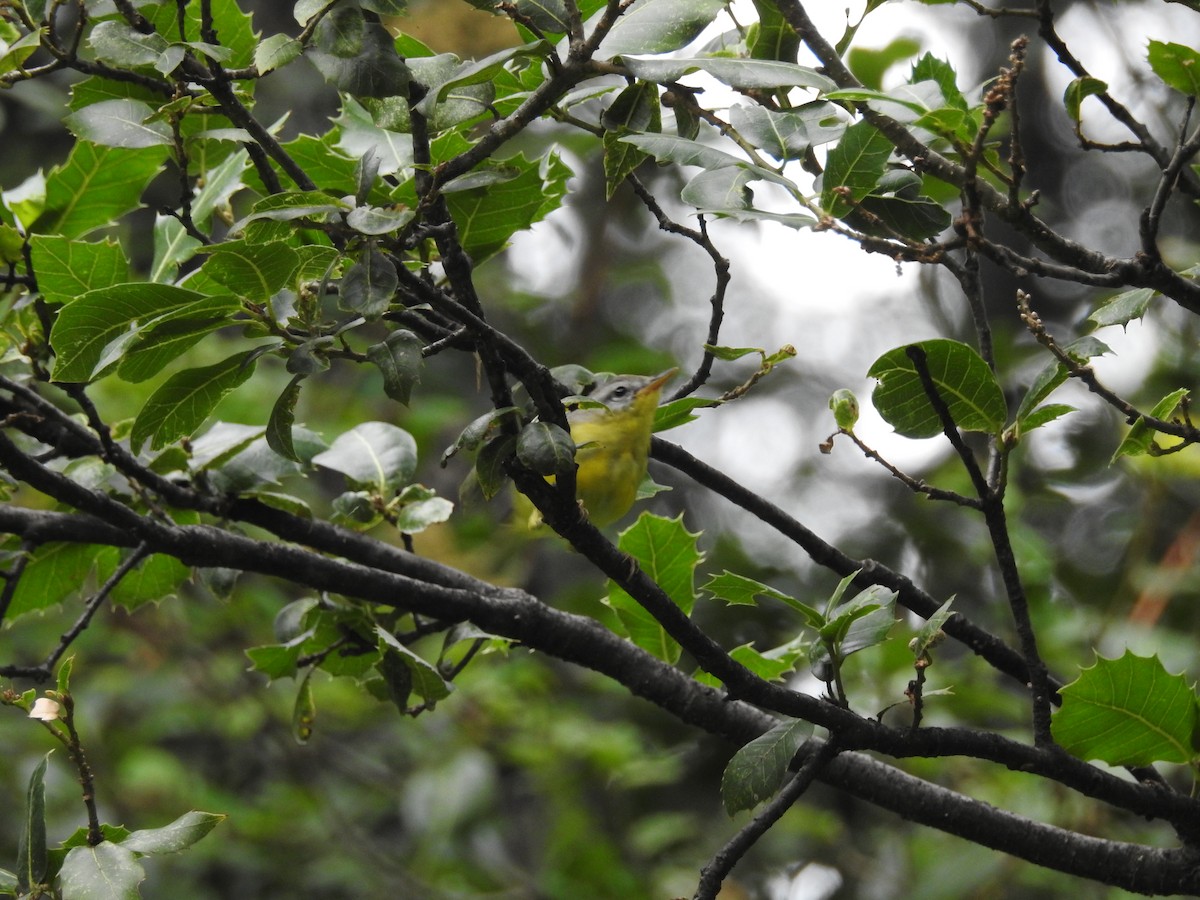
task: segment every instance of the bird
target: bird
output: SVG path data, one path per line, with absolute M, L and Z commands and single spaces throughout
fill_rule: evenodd
M 626 514 L 636 500 L 638 489 L 646 473 L 655 414 L 663 386 L 678 372 L 676 367 L 653 376 L 617 375 L 599 384 L 586 398 L 596 404 L 572 409 L 567 416 L 569 430 L 576 449 L 576 496 L 591 522 L 598 526 L 610 525 Z M 529 529 L 537 528 L 542 522 L 541 513 L 534 509 L 527 520 Z M 547 476 L 547 481 L 553 483 L 553 476 Z

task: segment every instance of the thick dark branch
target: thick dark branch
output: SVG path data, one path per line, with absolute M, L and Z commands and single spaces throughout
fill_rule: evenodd
M 146 520 L 143 538 L 151 551 L 169 553 L 191 567 L 225 566 L 266 575 L 447 621 L 472 621 L 485 630 L 610 677 L 687 723 L 743 743 L 768 729 L 776 720 L 697 682 L 587 618 L 549 608 L 523 592 L 476 582 L 477 590 L 448 588 L 312 553 L 300 548 L 255 540 L 207 526 L 181 526 Z M 1043 775 L 1139 815 L 1166 818 L 1182 830 L 1200 820 L 1200 805 L 1186 797 L 1122 780 L 1053 749 L 1043 750 L 993 735 L 958 729 L 890 729 L 830 704 L 796 694 L 778 685 L 766 685 L 762 694 L 785 713 L 796 717 L 813 710 L 824 711 L 816 720 L 837 730 L 844 747 L 871 749 L 897 756 L 967 755 L 999 762 L 1009 768 Z M 77 536 L 89 542 L 112 533 L 110 527 L 86 537 L 74 515 L 38 512 L 8 506 L 0 507 L 0 531 L 19 534 L 36 525 L 47 538 Z M 1010 820 L 1027 821 L 945 791 L 996 827 Z M 941 828 L 934 801 L 923 797 L 924 812 L 911 818 Z M 1010 834 L 999 849 L 1025 857 L 1032 849 Z M 912 778 L 908 787 L 942 791 Z M 885 796 L 871 800 L 894 810 Z M 893 770 L 879 763 L 878 778 Z M 1049 829 L 1067 839 L 1071 832 Z M 130 535 L 120 545 L 136 543 Z M 1009 841 L 1024 847 L 1015 851 Z

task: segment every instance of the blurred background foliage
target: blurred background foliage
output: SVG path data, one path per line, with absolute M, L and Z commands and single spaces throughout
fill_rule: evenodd
M 272 641 L 272 618 L 292 597 L 284 584 L 244 577 L 224 600 L 197 583 L 175 597 L 136 610 L 109 610 L 76 648 L 74 685 L 106 820 L 140 828 L 164 824 L 188 807 L 227 813 L 227 823 L 185 855 L 152 861 L 146 897 L 661 898 L 691 894 L 698 868 L 746 820 L 723 812 L 716 783 L 732 748 L 673 722 L 599 677 L 514 648 L 474 663 L 435 711 L 410 720 L 351 686 L 316 674 L 316 734 L 302 747 L 291 736 L 294 686 L 248 673 L 243 649 Z M 863 373 L 879 352 L 913 337 L 969 335 L 970 320 L 956 289 L 925 273 L 831 249 L 837 237 L 716 222 L 713 240 L 735 263 L 726 344 L 797 348 L 800 354 L 744 402 L 720 409 L 670 436 L 791 511 L 846 551 L 908 572 L 934 596 L 965 595 L 978 622 L 1008 635 L 1008 614 L 991 574 L 983 527 L 956 509 L 921 501 L 843 444 L 825 458 L 816 445 L 834 428 L 825 401 L 838 386 L 866 392 Z M 1158 649 L 1170 670 L 1196 673 L 1197 481 L 1185 459 L 1109 465 L 1122 426 L 1112 413 L 1078 397 L 1081 411 L 1036 435 L 1013 474 L 1010 512 L 1047 658 L 1062 675 L 1092 661 L 1091 650 Z M 580 363 L 596 370 L 652 372 L 696 352 L 705 326 L 711 272 L 695 247 L 662 234 L 629 192 L 605 202 L 601 160 L 578 152 L 566 129 L 558 134 L 576 174 L 568 206 L 476 273 L 497 324 L 550 364 Z M 788 897 L 788 883 L 819 885 L 824 866 L 840 872 L 841 897 L 1119 897 L 1121 892 L 1077 882 L 900 821 L 818 786 L 746 857 L 726 895 Z M 1080 150 L 1044 67 L 1030 65 L 1019 94 L 1030 170 L 1050 224 L 1108 249 L 1131 245 L 1141 200 L 1158 172 Z M 344 364 L 304 397 L 295 419 L 330 436 L 365 420 L 394 420 L 418 438 L 424 482 L 453 498 L 467 463 L 436 464 L 441 452 L 488 401 L 466 362 L 438 357 L 408 410 L 385 398 L 376 373 Z M 450 521 L 417 537 L 415 550 L 489 579 L 523 585 L 554 606 L 599 616 L 604 586 L 592 569 L 554 541 L 527 542 L 508 531 L 497 504 L 466 503 Z M 704 571 L 735 569 L 817 603 L 835 582 L 757 524 L 657 467 L 652 474 L 671 488 L 648 506 L 703 530 Z M 1133 820 L 1083 822 L 1077 798 L 1039 782 L 963 761 L 901 762 L 916 773 L 1035 818 L 1131 840 L 1152 839 L 1152 826 Z M 69 84 L 66 76 L 0 94 L 0 183 L 10 185 L 65 158 L 71 142 L 60 123 Z M 914 22 L 914 42 L 961 65 L 960 85 L 977 84 L 1001 66 L 1021 23 L 902 3 Z M 1177 310 L 1157 308 L 1110 371 L 1140 397 L 1158 397 L 1195 374 L 1196 326 Z M 930 687 L 955 689 L 927 706 L 928 721 L 989 724 L 1022 719 L 1025 699 L 961 650 L 947 646 L 930 671 Z M 463 2 L 415 0 L 400 27 L 437 50 L 477 58 L 516 40 L 512 26 Z M 284 136 L 324 131 L 338 101 L 313 68 L 296 66 L 261 83 L 257 109 L 264 122 L 288 115 Z M 911 669 L 907 622 L 880 651 L 855 655 L 845 673 L 857 707 L 881 709 L 901 700 Z M 0 731 L 0 808 L 13 809 L 48 741 L 9 710 Z M 999 360 L 1036 373 L 1044 359 L 1010 312 L 1016 281 L 985 270 Z M 700 607 L 696 616 L 725 645 L 786 640 L 796 623 L 783 614 L 747 617 L 736 608 Z M 288 377 L 281 369 L 255 379 L 261 395 L 236 391 L 216 413 L 224 421 L 259 422 Z M 1075 286 L 1038 287 L 1040 307 L 1064 330 L 1075 330 L 1097 297 Z M 79 823 L 78 792 L 62 759 L 54 760 L 48 785 L 56 840 Z M 949 451 L 924 445 L 907 451 L 923 477 L 949 488 L 963 478 Z M 1114 30 L 1150 6 L 1056 3 L 1062 21 L 1089 17 Z M 134 413 L 151 388 L 105 381 L 94 396 L 114 420 Z M 18 632 L 33 647 L 51 647 L 75 611 L 57 608 Z M 289 4 L 243 0 L 263 32 L 297 32 Z M 123 240 L 136 265 L 147 266 L 153 192 Z M 1194 258 L 1195 210 L 1176 207 L 1168 228 L 1180 258 Z M 0 852 L 10 857 L 19 839 L 17 817 L 0 814 Z M 1180 113 L 1150 89 L 1142 101 L 1168 127 Z M 716 391 L 737 384 L 747 373 L 734 364 L 717 371 Z M 651 162 L 642 174 L 660 198 L 673 194 Z M 12 658 L 13 630 L 0 631 L 0 657 Z M 865 32 L 858 44 L 881 49 L 889 35 Z M 1148 18 L 1134 37 L 1164 33 Z M 196 362 L 221 350 L 202 343 Z

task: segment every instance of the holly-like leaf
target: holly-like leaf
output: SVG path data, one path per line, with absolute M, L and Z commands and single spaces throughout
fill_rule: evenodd
M 687 532 L 680 515 L 673 520 L 643 512 L 634 524 L 619 535 L 618 547 L 637 560 L 643 571 L 657 583 L 686 615 L 690 615 L 695 601 L 694 572 L 703 557 L 697 546 L 698 533 Z M 673 663 L 677 661 L 681 651 L 679 646 L 653 617 L 623 589 L 610 582 L 606 603 L 615 610 L 624 629 L 634 643 L 662 659 Z
M 1071 754 L 1086 760 L 1097 759 L 1115 766 L 1143 766 L 1158 762 L 1186 763 L 1197 758 L 1197 750 L 1191 743 L 1197 727 L 1198 703 L 1195 688 L 1183 675 L 1170 675 L 1158 657 L 1140 657 L 1127 650 L 1119 659 L 1097 658 L 1095 665 L 1081 671 L 1080 678 L 1060 689 L 1063 705 L 1052 717 L 1052 733 L 1056 741 Z

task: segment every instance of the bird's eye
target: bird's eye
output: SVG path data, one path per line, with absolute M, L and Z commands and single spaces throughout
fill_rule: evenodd
M 627 395 L 629 389 L 624 386 L 619 386 L 614 389 L 613 394 L 613 398 L 621 398 Z

